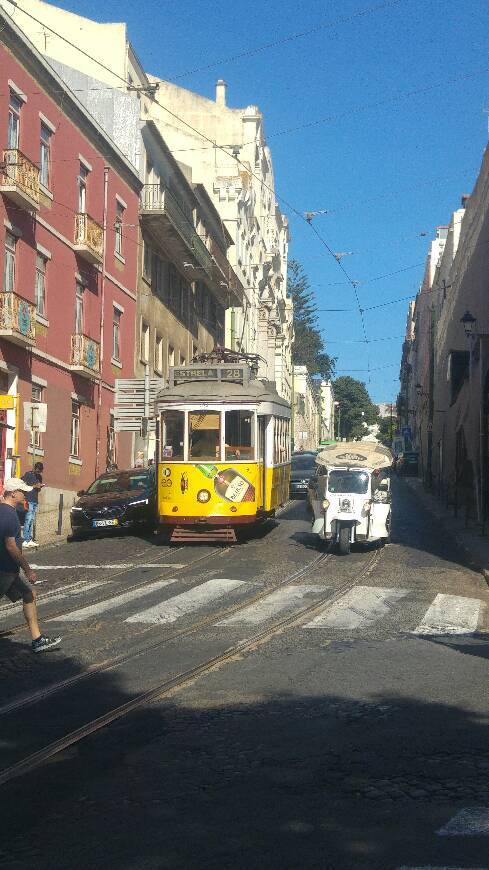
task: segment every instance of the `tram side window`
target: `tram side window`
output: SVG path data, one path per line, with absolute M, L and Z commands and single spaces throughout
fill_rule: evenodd
M 162 419 L 162 445 L 161 450 L 162 458 L 167 459 L 177 459 L 182 460 L 184 457 L 184 438 L 185 416 L 183 411 L 170 411 L 163 412 Z
M 254 437 L 253 414 L 251 411 L 238 410 L 226 411 L 225 424 L 225 457 L 226 461 L 231 459 L 252 460 L 254 457 Z
M 192 459 L 196 458 L 216 461 L 220 459 L 220 412 L 192 412 L 188 414 L 189 424 L 189 458 Z
M 274 464 L 282 464 L 290 460 L 289 441 L 289 436 L 288 421 L 282 418 L 276 418 L 274 421 Z

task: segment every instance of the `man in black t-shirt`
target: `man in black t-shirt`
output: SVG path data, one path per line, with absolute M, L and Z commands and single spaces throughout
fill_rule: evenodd
M 7 596 L 13 603 L 22 599 L 24 615 L 32 638 L 32 649 L 36 654 L 60 645 L 61 637 L 49 637 L 41 633 L 38 622 L 35 590 L 31 584 L 36 583 L 36 574 L 30 567 L 22 553 L 21 528 L 17 513 L 17 507 L 22 504 L 26 493 L 30 493 L 33 489 L 19 478 L 11 478 L 5 482 L 3 496 L 0 502 L 0 597 Z M 21 567 L 26 579 L 20 576 Z
M 24 547 L 37 547 L 37 543 L 33 540 L 33 532 L 36 514 L 38 509 L 38 505 L 39 493 L 43 485 L 43 477 L 42 479 L 43 466 L 43 462 L 36 462 L 33 469 L 28 471 L 22 476 L 22 480 L 30 487 L 30 491 L 26 495 L 26 500 L 28 505 L 24 523 L 23 535 L 24 543 Z

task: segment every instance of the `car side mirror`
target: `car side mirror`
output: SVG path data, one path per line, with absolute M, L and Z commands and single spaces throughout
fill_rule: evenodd
M 81 490 L 76 493 L 77 497 L 80 497 L 86 494 L 85 491 L 86 490 Z

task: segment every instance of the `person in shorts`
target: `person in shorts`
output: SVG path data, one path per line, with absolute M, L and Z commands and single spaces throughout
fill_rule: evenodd
M 0 504 L 0 597 L 5 595 L 11 602 L 23 601 L 24 616 L 32 638 L 32 652 L 37 653 L 57 647 L 61 642 L 61 637 L 49 637 L 41 633 L 38 621 L 35 590 L 33 585 L 36 581 L 36 574 L 30 567 L 22 553 L 22 545 L 21 528 L 16 508 L 23 503 L 25 493 L 31 492 L 32 488 L 19 478 L 11 478 L 5 482 L 3 495 Z M 21 567 L 26 578 L 20 576 Z

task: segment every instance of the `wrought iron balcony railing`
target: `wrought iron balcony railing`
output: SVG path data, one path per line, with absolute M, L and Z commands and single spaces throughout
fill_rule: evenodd
M 34 305 L 13 292 L 2 292 L 0 295 L 0 336 L 6 338 L 15 343 L 25 347 L 30 347 L 35 344 L 36 330 L 35 332 L 36 320 L 36 314 Z
M 140 197 L 141 212 L 155 214 L 160 213 L 166 215 L 169 221 L 186 245 L 188 250 L 207 274 L 211 277 L 213 262 L 210 253 L 194 227 L 191 210 L 187 212 L 169 190 L 159 184 L 148 184 L 143 187 Z
M 98 342 L 93 339 L 81 334 L 76 334 L 71 336 L 71 360 L 70 362 L 72 370 L 77 371 L 82 374 L 92 377 L 99 374 L 100 370 L 100 346 Z
M 75 231 L 74 248 L 86 259 L 92 263 L 97 263 L 101 264 L 103 259 L 103 227 L 86 213 L 78 213 L 75 217 Z
M 30 210 L 37 210 L 39 206 L 39 187 L 40 169 L 33 163 L 18 149 L 3 149 L 2 168 L 0 172 L 0 190 L 19 205 Z

